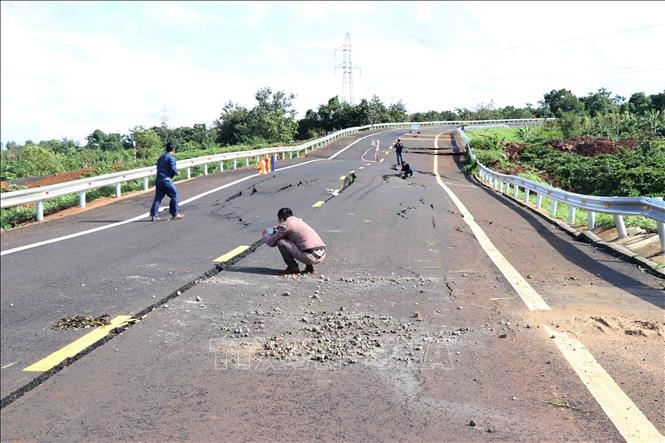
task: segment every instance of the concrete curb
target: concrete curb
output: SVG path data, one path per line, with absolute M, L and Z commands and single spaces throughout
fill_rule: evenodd
M 665 268 L 660 264 L 639 255 L 626 247 L 609 242 L 603 240 L 591 231 L 587 230 L 579 231 L 562 221 L 551 217 L 538 209 L 527 204 L 520 200 L 516 199 L 512 196 L 502 193 L 484 183 L 474 174 L 474 179 L 482 186 L 512 201 L 545 219 L 567 233 L 573 238 L 595 244 L 607 250 L 614 255 L 619 256 L 635 264 L 656 276 L 665 279 Z

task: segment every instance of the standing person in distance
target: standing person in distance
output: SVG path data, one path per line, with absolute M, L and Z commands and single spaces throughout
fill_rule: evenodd
M 284 271 L 279 271 L 279 275 L 300 274 L 299 266 L 296 260 L 306 264 L 305 273 L 315 273 L 313 265 L 322 262 L 326 256 L 326 246 L 316 231 L 301 219 L 294 216 L 291 208 L 282 208 L 277 212 L 278 225 L 273 228 L 267 228 L 262 233 L 262 239 L 265 244 L 271 247 L 277 246 L 287 267 Z
M 394 146 L 396 155 L 397 165 L 398 167 L 402 165 L 403 161 L 402 152 L 404 147 L 400 139 L 397 139 L 397 141 Z
M 176 151 L 174 144 L 169 141 L 166 146 L 165 153 L 161 155 L 156 164 L 156 170 L 155 195 L 150 212 L 151 221 L 159 221 L 158 212 L 161 202 L 165 195 L 170 198 L 169 207 L 169 212 L 171 215 L 171 220 L 178 220 L 184 217 L 179 211 L 178 201 L 179 195 L 172 179 L 178 174 L 174 155 Z

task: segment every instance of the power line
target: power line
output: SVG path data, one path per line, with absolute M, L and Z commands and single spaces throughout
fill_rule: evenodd
M 591 70 L 578 70 L 567 72 L 549 72 L 541 74 L 537 73 L 530 75 L 515 76 L 486 78 L 484 81 L 490 82 L 501 81 L 508 79 L 517 80 L 550 79 L 565 78 L 582 74 L 594 74 L 602 76 L 641 73 L 660 71 L 665 71 L 665 65 L 646 65 L 642 66 L 637 66 L 615 67 Z
M 639 27 L 620 30 L 605 33 L 583 36 L 566 39 L 547 42 L 532 43 L 523 45 L 498 48 L 480 49 L 472 52 L 477 53 L 500 51 L 519 49 L 534 47 L 541 47 L 545 45 L 550 45 L 595 38 L 602 37 L 641 30 L 663 26 L 663 24 L 655 24 L 653 25 L 648 25 Z

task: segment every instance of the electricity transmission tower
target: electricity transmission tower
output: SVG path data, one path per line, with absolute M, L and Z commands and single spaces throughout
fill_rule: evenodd
M 345 43 L 341 48 L 342 52 L 342 64 L 335 66 L 335 69 L 341 68 L 343 73 L 342 92 L 341 97 L 342 101 L 346 101 L 349 105 L 353 103 L 353 68 L 360 68 L 352 64 L 350 35 L 346 32 Z M 335 54 L 337 54 L 339 48 L 335 50 Z
M 167 128 L 168 126 L 167 105 L 164 105 L 163 112 L 163 116 L 162 120 L 161 125 L 163 128 Z

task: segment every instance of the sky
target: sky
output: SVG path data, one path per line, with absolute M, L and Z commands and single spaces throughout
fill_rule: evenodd
M 265 87 L 297 96 L 292 103 L 300 118 L 337 95 L 351 99 L 354 104 L 377 95 L 385 105 L 401 102 L 409 113 L 477 108 L 491 103 L 494 107 L 537 105 L 550 90 L 567 89 L 580 98 L 603 88 L 627 99 L 634 93 L 656 94 L 665 91 L 665 2 L 649 1 L 482 2 L 478 1 L 281 2 L 181 1 L 165 2 L 117 1 L 2 1 L 0 15 L 0 72 L 1 118 L 0 140 L 16 142 L 73 139 L 84 145 L 86 137 L 98 128 L 106 133 L 128 134 L 135 126 L 153 127 L 165 122 L 169 128 L 204 123 L 210 127 L 228 102 L 251 109 L 256 105 L 255 92 Z M 343 90 L 345 70 L 353 91 Z

